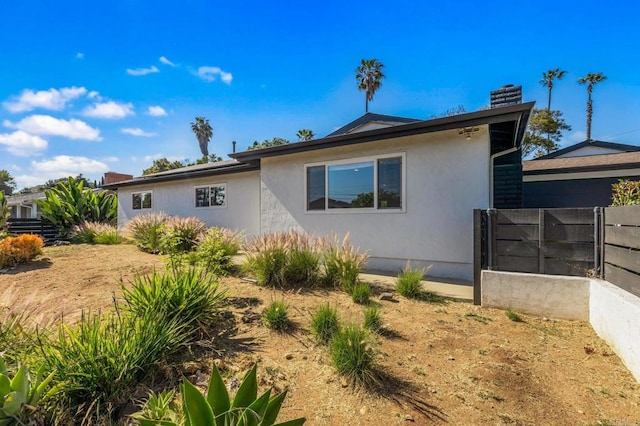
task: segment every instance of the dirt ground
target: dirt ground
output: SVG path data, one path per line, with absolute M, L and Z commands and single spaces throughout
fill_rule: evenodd
M 353 389 L 334 372 L 325 348 L 315 344 L 309 330 L 310 315 L 316 306 L 327 301 L 338 309 L 344 320 L 361 323 L 363 309 L 340 291 L 284 292 L 261 288 L 232 276 L 221 281 L 229 296 L 228 333 L 213 341 L 221 367 L 234 382 L 254 361 L 259 361 L 258 373 L 262 384 L 290 390 L 279 419 L 285 420 L 305 415 L 308 425 L 381 425 L 404 424 L 499 425 L 640 425 L 640 386 L 607 344 L 600 340 L 587 322 L 561 321 L 521 315 L 525 322 L 513 322 L 500 310 L 480 308 L 468 303 L 451 301 L 439 304 L 408 300 L 396 295 L 395 302 L 379 301 L 387 332 L 376 338 L 379 360 L 380 384 L 373 390 Z M 108 309 L 121 284 L 127 285 L 136 273 L 147 273 L 155 267 L 163 269 L 163 259 L 140 252 L 131 245 L 109 246 L 76 245 L 46 248 L 43 256 L 34 263 L 0 273 L 0 303 L 17 310 L 26 309 L 43 324 L 63 314 L 66 322 L 76 321 L 82 309 Z M 296 328 L 288 334 L 273 333 L 260 324 L 259 314 L 272 300 L 285 300 Z M 211 360 L 201 360 L 183 370 L 194 382 L 207 383 Z

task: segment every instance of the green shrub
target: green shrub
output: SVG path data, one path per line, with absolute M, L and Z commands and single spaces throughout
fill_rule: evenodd
M 4 191 L 0 191 L 0 238 L 7 234 L 8 228 L 8 219 L 11 214 L 11 210 L 8 205 L 8 203 Z
M 124 234 L 129 238 L 143 251 L 150 253 L 156 254 L 161 252 L 161 241 L 165 225 L 169 218 L 165 213 L 150 213 L 148 214 L 138 215 L 133 218 L 125 225 Z
M 286 286 L 294 286 L 311 287 L 318 283 L 320 278 L 320 255 L 313 250 L 307 247 L 295 247 L 289 251 L 283 273 L 283 279 Z
M 417 269 L 412 268 L 409 262 L 408 262 L 396 279 L 396 290 L 403 296 L 407 298 L 414 298 L 412 299 L 420 298 L 423 292 L 422 281 L 426 272 L 425 268 Z
M 275 301 L 266 307 L 262 314 L 262 321 L 270 329 L 281 332 L 288 330 L 292 324 L 287 314 L 288 307 L 283 301 Z
M 316 311 L 312 314 L 311 321 L 311 327 L 314 335 L 317 341 L 325 344 L 328 343 L 339 330 L 340 326 L 337 310 L 328 304 L 325 304 L 316 309 Z
M 371 288 L 369 284 L 364 282 L 358 282 L 352 287 L 351 292 L 351 297 L 354 302 L 360 304 L 368 304 L 371 296 Z
M 35 345 L 35 328 L 27 326 L 28 318 L 28 314 L 24 312 L 15 312 L 8 307 L 0 305 L 0 345 L 5 361 L 14 362 L 25 359 L 29 355 L 35 353 L 34 349 Z
M 215 273 L 224 273 L 228 272 L 231 266 L 231 257 L 238 253 L 242 244 L 242 234 L 238 231 L 232 231 L 224 228 L 212 227 L 207 230 L 200 238 L 196 249 L 199 262 L 207 269 Z
M 76 181 L 73 177 L 69 177 L 67 182 L 59 183 L 54 187 L 45 191 L 45 199 L 37 201 L 39 212 L 42 218 L 50 222 L 60 229 L 60 234 L 66 237 L 73 226 L 85 221 L 107 223 L 115 225 L 117 220 L 117 195 L 109 191 L 97 192 L 89 188 L 85 188 L 82 180 Z
M 42 409 L 38 406 L 45 390 L 53 378 L 54 373 L 50 373 L 45 379 L 44 375 L 44 366 L 41 366 L 34 378 L 31 377 L 29 369 L 24 365 L 20 363 L 15 374 L 11 377 L 2 356 L 0 356 L 0 425 L 21 425 L 42 423 Z
M 625 179 L 621 179 L 619 182 L 612 185 L 612 206 L 636 205 L 640 205 L 640 181 L 633 181 Z
M 161 250 L 165 253 L 185 253 L 194 249 L 198 241 L 206 230 L 206 223 L 195 217 L 169 217 L 165 224 L 161 241 Z
M 364 328 L 368 329 L 374 332 L 377 332 L 381 330 L 383 325 L 381 315 L 378 306 L 372 305 L 365 310 L 364 315 L 364 320 L 363 324 Z
M 140 316 L 123 314 L 117 309 L 112 314 L 83 315 L 75 327 L 60 324 L 57 339 L 41 341 L 40 350 L 50 371 L 56 370 L 55 383 L 60 392 L 57 395 L 57 402 L 69 411 L 83 415 L 85 419 L 98 418 L 125 403 L 129 402 L 133 389 L 153 368 L 156 364 L 188 342 L 188 335 L 178 319 L 168 319 L 159 313 L 147 311 Z
M 246 374 L 233 400 L 230 396 L 217 368 L 214 363 L 206 395 L 204 397 L 197 388 L 184 378 L 181 385 L 182 405 L 178 406 L 171 403 L 172 393 L 164 393 L 159 397 L 152 395 L 141 411 L 132 416 L 142 425 L 148 425 L 161 424 L 167 426 L 177 426 L 184 423 L 179 419 L 186 419 L 190 425 L 239 425 L 274 426 L 283 402 L 286 397 L 287 391 L 272 397 L 273 388 L 269 389 L 258 398 L 258 383 L 256 371 L 256 365 Z M 300 418 L 277 424 L 284 426 L 302 426 L 305 422 L 306 418 Z
M 79 224 L 73 226 L 69 234 L 70 240 L 75 243 L 98 244 L 117 244 L 121 243 L 121 238 L 119 235 L 116 227 L 112 225 L 98 222 L 92 222 L 84 221 Z
M 360 253 L 358 249 L 352 246 L 349 241 L 349 236 L 347 235 L 340 241 L 335 235 L 332 241 L 325 240 L 323 254 L 324 278 L 325 283 L 330 286 L 341 286 L 346 292 L 351 294 L 358 281 L 358 276 L 367 261 L 368 257 L 367 253 Z
M 356 326 L 350 325 L 338 332 L 332 340 L 330 350 L 333 365 L 339 373 L 345 376 L 354 382 L 360 384 L 367 384 L 372 380 L 376 361 L 374 352 L 369 340 L 369 336 L 365 330 Z
M 292 248 L 299 248 L 303 242 L 304 235 L 292 231 L 287 233 L 280 233 L 264 234 L 250 240 L 247 244 L 247 253 L 245 262 L 243 268 L 246 272 L 253 273 L 256 277 L 258 284 L 271 287 L 282 287 L 286 285 L 285 276 L 285 271 L 289 262 L 289 254 Z
M 130 288 L 122 287 L 123 297 L 127 304 L 126 308 L 136 316 L 144 317 L 149 314 L 155 313 L 184 326 L 186 332 L 192 333 L 202 328 L 207 328 L 214 324 L 219 309 L 225 298 L 225 291 L 218 291 L 218 284 L 214 276 L 204 271 L 194 268 L 179 268 L 163 273 L 153 271 L 151 275 L 136 275 Z
M 505 314 L 511 321 L 516 322 L 524 322 L 524 320 L 516 313 L 510 310 L 509 310 L 505 312 Z

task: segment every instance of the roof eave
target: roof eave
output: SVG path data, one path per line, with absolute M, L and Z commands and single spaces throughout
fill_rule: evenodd
M 535 102 L 529 102 L 500 108 L 483 110 L 459 115 L 416 122 L 396 126 L 322 138 L 309 141 L 271 147 L 229 154 L 230 157 L 240 161 L 249 161 L 264 158 L 335 147 L 421 134 L 454 129 L 462 127 L 485 125 L 508 121 L 519 121 L 525 125 L 521 126 L 515 138 L 515 146 L 522 139 L 528 118 Z

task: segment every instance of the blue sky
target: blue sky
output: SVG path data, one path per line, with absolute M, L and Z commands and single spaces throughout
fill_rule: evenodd
M 209 150 L 226 158 L 235 139 L 241 151 L 253 142 L 278 136 L 294 140 L 297 129 L 310 128 L 320 137 L 364 113 L 364 95 L 356 89 L 354 70 L 362 58 L 377 58 L 385 64 L 385 80 L 369 109 L 374 112 L 425 119 L 461 104 L 470 112 L 487 105 L 490 91 L 506 83 L 523 84 L 524 101 L 534 100 L 544 107 L 547 92 L 538 82 L 543 71 L 560 66 L 569 73 L 556 84 L 552 108 L 562 110 L 573 129 L 564 136 L 563 147 L 584 139 L 586 90 L 575 81 L 588 72 L 604 72 L 609 79 L 595 87 L 593 138 L 640 145 L 640 39 L 635 2 L 516 2 L 512 1 L 368 2 L 222 2 L 202 0 L 164 1 L 127 0 L 96 2 L 27 0 L 1 3 L 0 18 L 0 169 L 8 169 L 22 188 L 78 172 L 96 180 L 107 170 L 139 175 L 155 158 L 194 159 L 201 155 L 189 124 L 196 115 L 209 118 L 215 131 Z

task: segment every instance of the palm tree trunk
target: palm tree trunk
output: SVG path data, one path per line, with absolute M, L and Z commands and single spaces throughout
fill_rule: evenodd
M 593 109 L 591 96 L 589 96 L 589 98 L 587 102 L 587 107 L 586 114 L 587 112 L 586 131 L 586 138 L 587 140 L 591 140 L 591 133 L 592 119 Z
M 368 113 L 368 93 L 365 92 L 365 113 Z
M 549 89 L 548 92 L 548 106 L 547 108 L 549 112 L 551 107 L 552 90 L 553 89 Z

